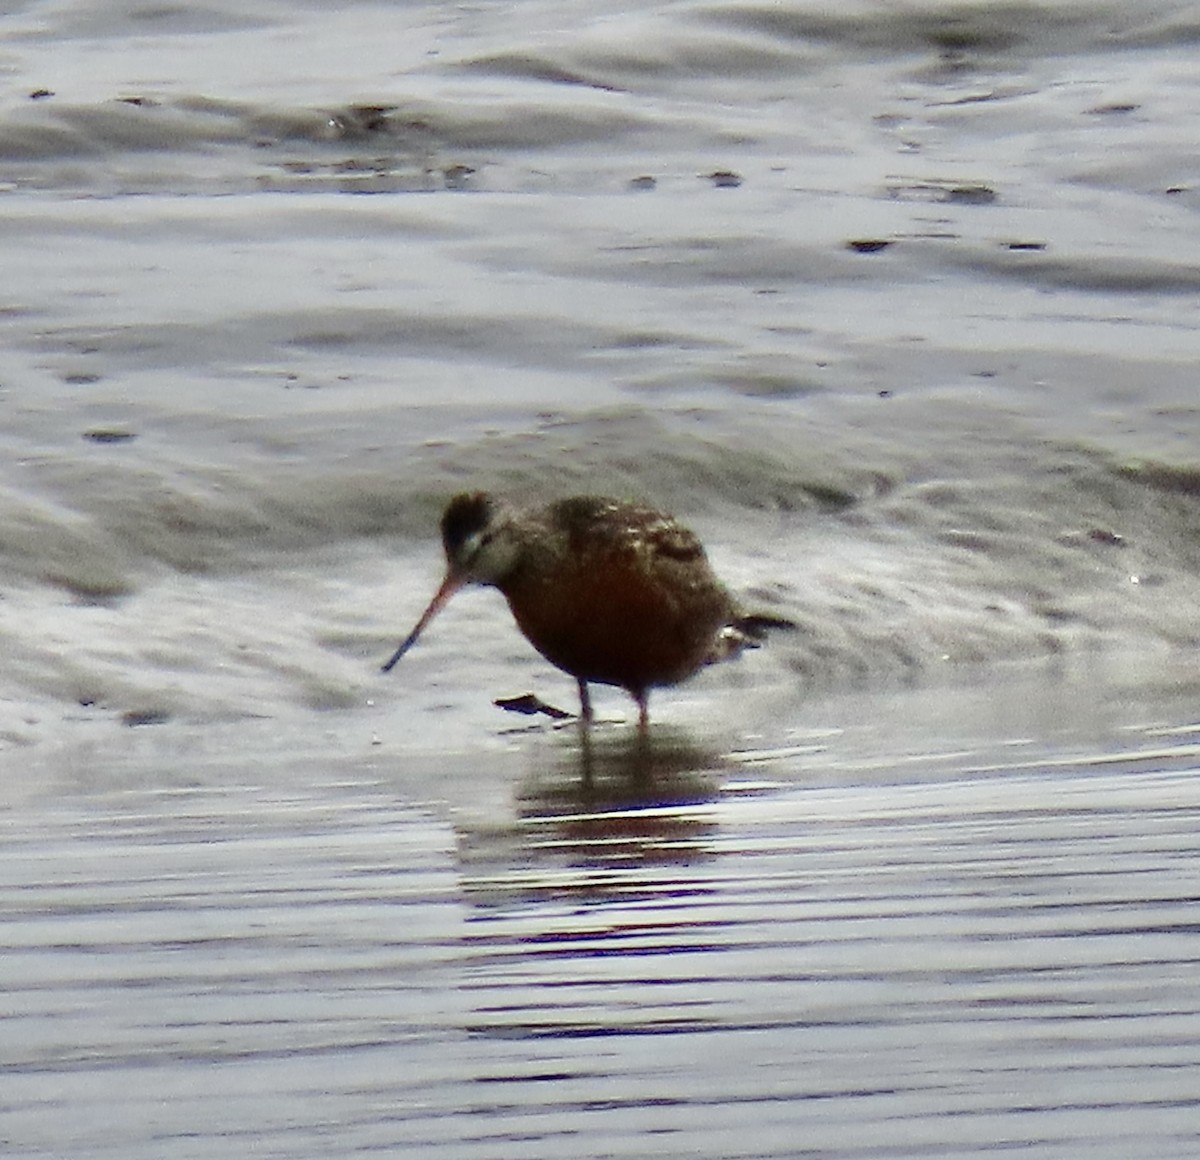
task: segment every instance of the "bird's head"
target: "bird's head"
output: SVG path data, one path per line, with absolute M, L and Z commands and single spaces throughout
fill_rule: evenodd
M 441 519 L 442 538 L 447 560 L 447 570 L 442 583 L 417 623 L 383 668 L 385 672 L 390 670 L 415 643 L 428 624 L 458 590 L 468 583 L 497 584 L 510 574 L 516 565 L 520 549 L 510 509 L 484 492 L 458 494 L 450 501 Z

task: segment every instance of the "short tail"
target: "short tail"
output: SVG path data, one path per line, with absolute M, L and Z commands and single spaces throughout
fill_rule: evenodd
M 747 614 L 736 618 L 731 623 L 731 627 L 741 633 L 754 645 L 761 644 L 771 631 L 796 631 L 797 625 L 789 619 L 765 614 Z
M 746 648 L 759 648 L 770 632 L 776 630 L 795 631 L 797 627 L 795 623 L 785 618 L 761 614 L 745 614 L 735 618 L 722 628 L 718 634 L 706 663 L 714 663 L 738 657 Z

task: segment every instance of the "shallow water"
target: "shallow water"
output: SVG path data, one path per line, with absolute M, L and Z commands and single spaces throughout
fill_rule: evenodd
M 787 747 L 716 750 L 664 729 L 642 750 L 626 729 L 599 727 L 586 779 L 574 731 L 535 731 L 486 758 L 356 750 L 351 735 L 330 740 L 326 756 L 291 752 L 279 736 L 242 734 L 241 755 L 210 736 L 174 753 L 162 734 L 134 757 L 81 761 L 80 776 L 106 770 L 109 786 L 58 788 L 8 811 L 0 857 L 3 887 L 4 1133 L 8 1155 L 178 1156 L 394 1153 L 458 1156 L 977 1156 L 1015 1147 L 1039 1156 L 1191 1156 L 1200 1136 L 1194 1075 L 1200 1056 L 1195 923 L 1200 734 L 1133 714 L 1102 729 L 1062 723 L 1039 739 L 980 731 L 988 713 L 1055 699 L 1056 684 L 1023 678 L 996 689 L 856 697 L 824 707 L 824 728 L 796 729 Z
M 383 5 L 34 3 L 0 13 L 0 256 L 0 643 L 0 894 L 4 1020 L 0 1138 L 12 1155 L 288 1155 L 396 1151 L 488 1156 L 958 1156 L 1015 1147 L 1045 1157 L 1195 1154 L 1196 653 L 1200 603 L 1196 17 L 1193 4 L 753 3 Z M 468 486 L 533 497 L 590 490 L 659 502 L 696 527 L 723 577 L 750 603 L 796 619 L 800 632 L 654 699 L 651 750 L 632 745 L 623 695 L 604 691 L 588 767 L 574 733 L 501 716 L 491 699 L 531 689 L 570 708 L 571 684 L 524 645 L 495 593 L 462 594 L 389 678 L 377 671 L 438 582 L 437 516 L 448 494 Z

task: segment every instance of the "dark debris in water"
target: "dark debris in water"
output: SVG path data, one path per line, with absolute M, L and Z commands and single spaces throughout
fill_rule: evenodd
M 170 720 L 170 715 L 166 710 L 154 708 L 131 709 L 122 714 L 120 719 L 123 724 L 129 727 L 135 727 L 162 724 Z
M 847 247 L 856 253 L 870 254 L 880 252 L 894 244 L 892 240 L 880 239 L 853 239 L 846 242 Z
M 1094 106 L 1084 111 L 1087 115 L 1100 116 L 1127 115 L 1136 111 L 1141 107 L 1136 103 L 1116 102 Z
M 944 191 L 942 200 L 949 203 L 972 205 L 985 205 L 994 204 L 998 199 L 998 194 L 989 186 L 982 184 L 972 184 L 955 186 Z
M 732 171 L 719 170 L 703 175 L 717 188 L 737 188 L 744 182 L 742 176 Z
M 503 710 L 528 716 L 543 714 L 554 720 L 564 720 L 570 718 L 572 714 L 546 703 L 532 693 L 528 693 L 516 697 L 495 699 L 493 703 Z
M 111 444 L 127 442 L 137 438 L 136 433 L 124 429 L 106 428 L 85 431 L 82 437 L 89 441 L 104 444 Z

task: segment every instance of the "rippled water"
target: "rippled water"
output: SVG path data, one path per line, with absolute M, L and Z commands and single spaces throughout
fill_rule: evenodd
M 401 4 L 30 2 L 0 11 L 0 258 L 0 804 L 0 1143 L 12 1156 L 311 1155 L 846 1157 L 1192 1157 L 1197 1151 L 1197 625 L 1200 621 L 1197 19 L 1193 3 L 746 2 Z M 655 697 L 649 747 L 630 736 L 625 698 L 600 691 L 595 739 L 501 716 L 492 698 L 529 690 L 562 703 L 572 689 L 522 642 L 496 594 L 463 594 L 389 678 L 377 670 L 437 583 L 439 508 L 464 486 L 532 497 L 592 490 L 664 504 L 697 529 L 731 588 L 799 624 L 793 637 Z
M 582 778 L 574 736 L 539 735 L 444 790 L 451 807 L 413 800 L 421 768 L 386 756 L 352 761 L 298 757 L 248 783 L 245 761 L 176 754 L 167 786 L 143 783 L 29 804 L 5 816 L 0 868 L 3 891 L 3 1131 L 8 1155 L 179 1156 L 395 1153 L 458 1156 L 976 1156 L 1010 1148 L 1041 1156 L 1192 1156 L 1200 1138 L 1196 835 L 1200 814 L 1197 728 L 1125 727 L 1099 759 L 1079 736 L 998 745 L 944 721 L 944 741 L 924 752 L 881 754 L 862 725 L 811 733 L 786 750 L 741 749 L 723 757 L 662 736 L 641 752 L 622 731 L 598 734 L 590 780 Z M 902 709 L 928 726 L 940 710 L 901 694 Z M 140 761 L 115 768 L 143 778 Z

